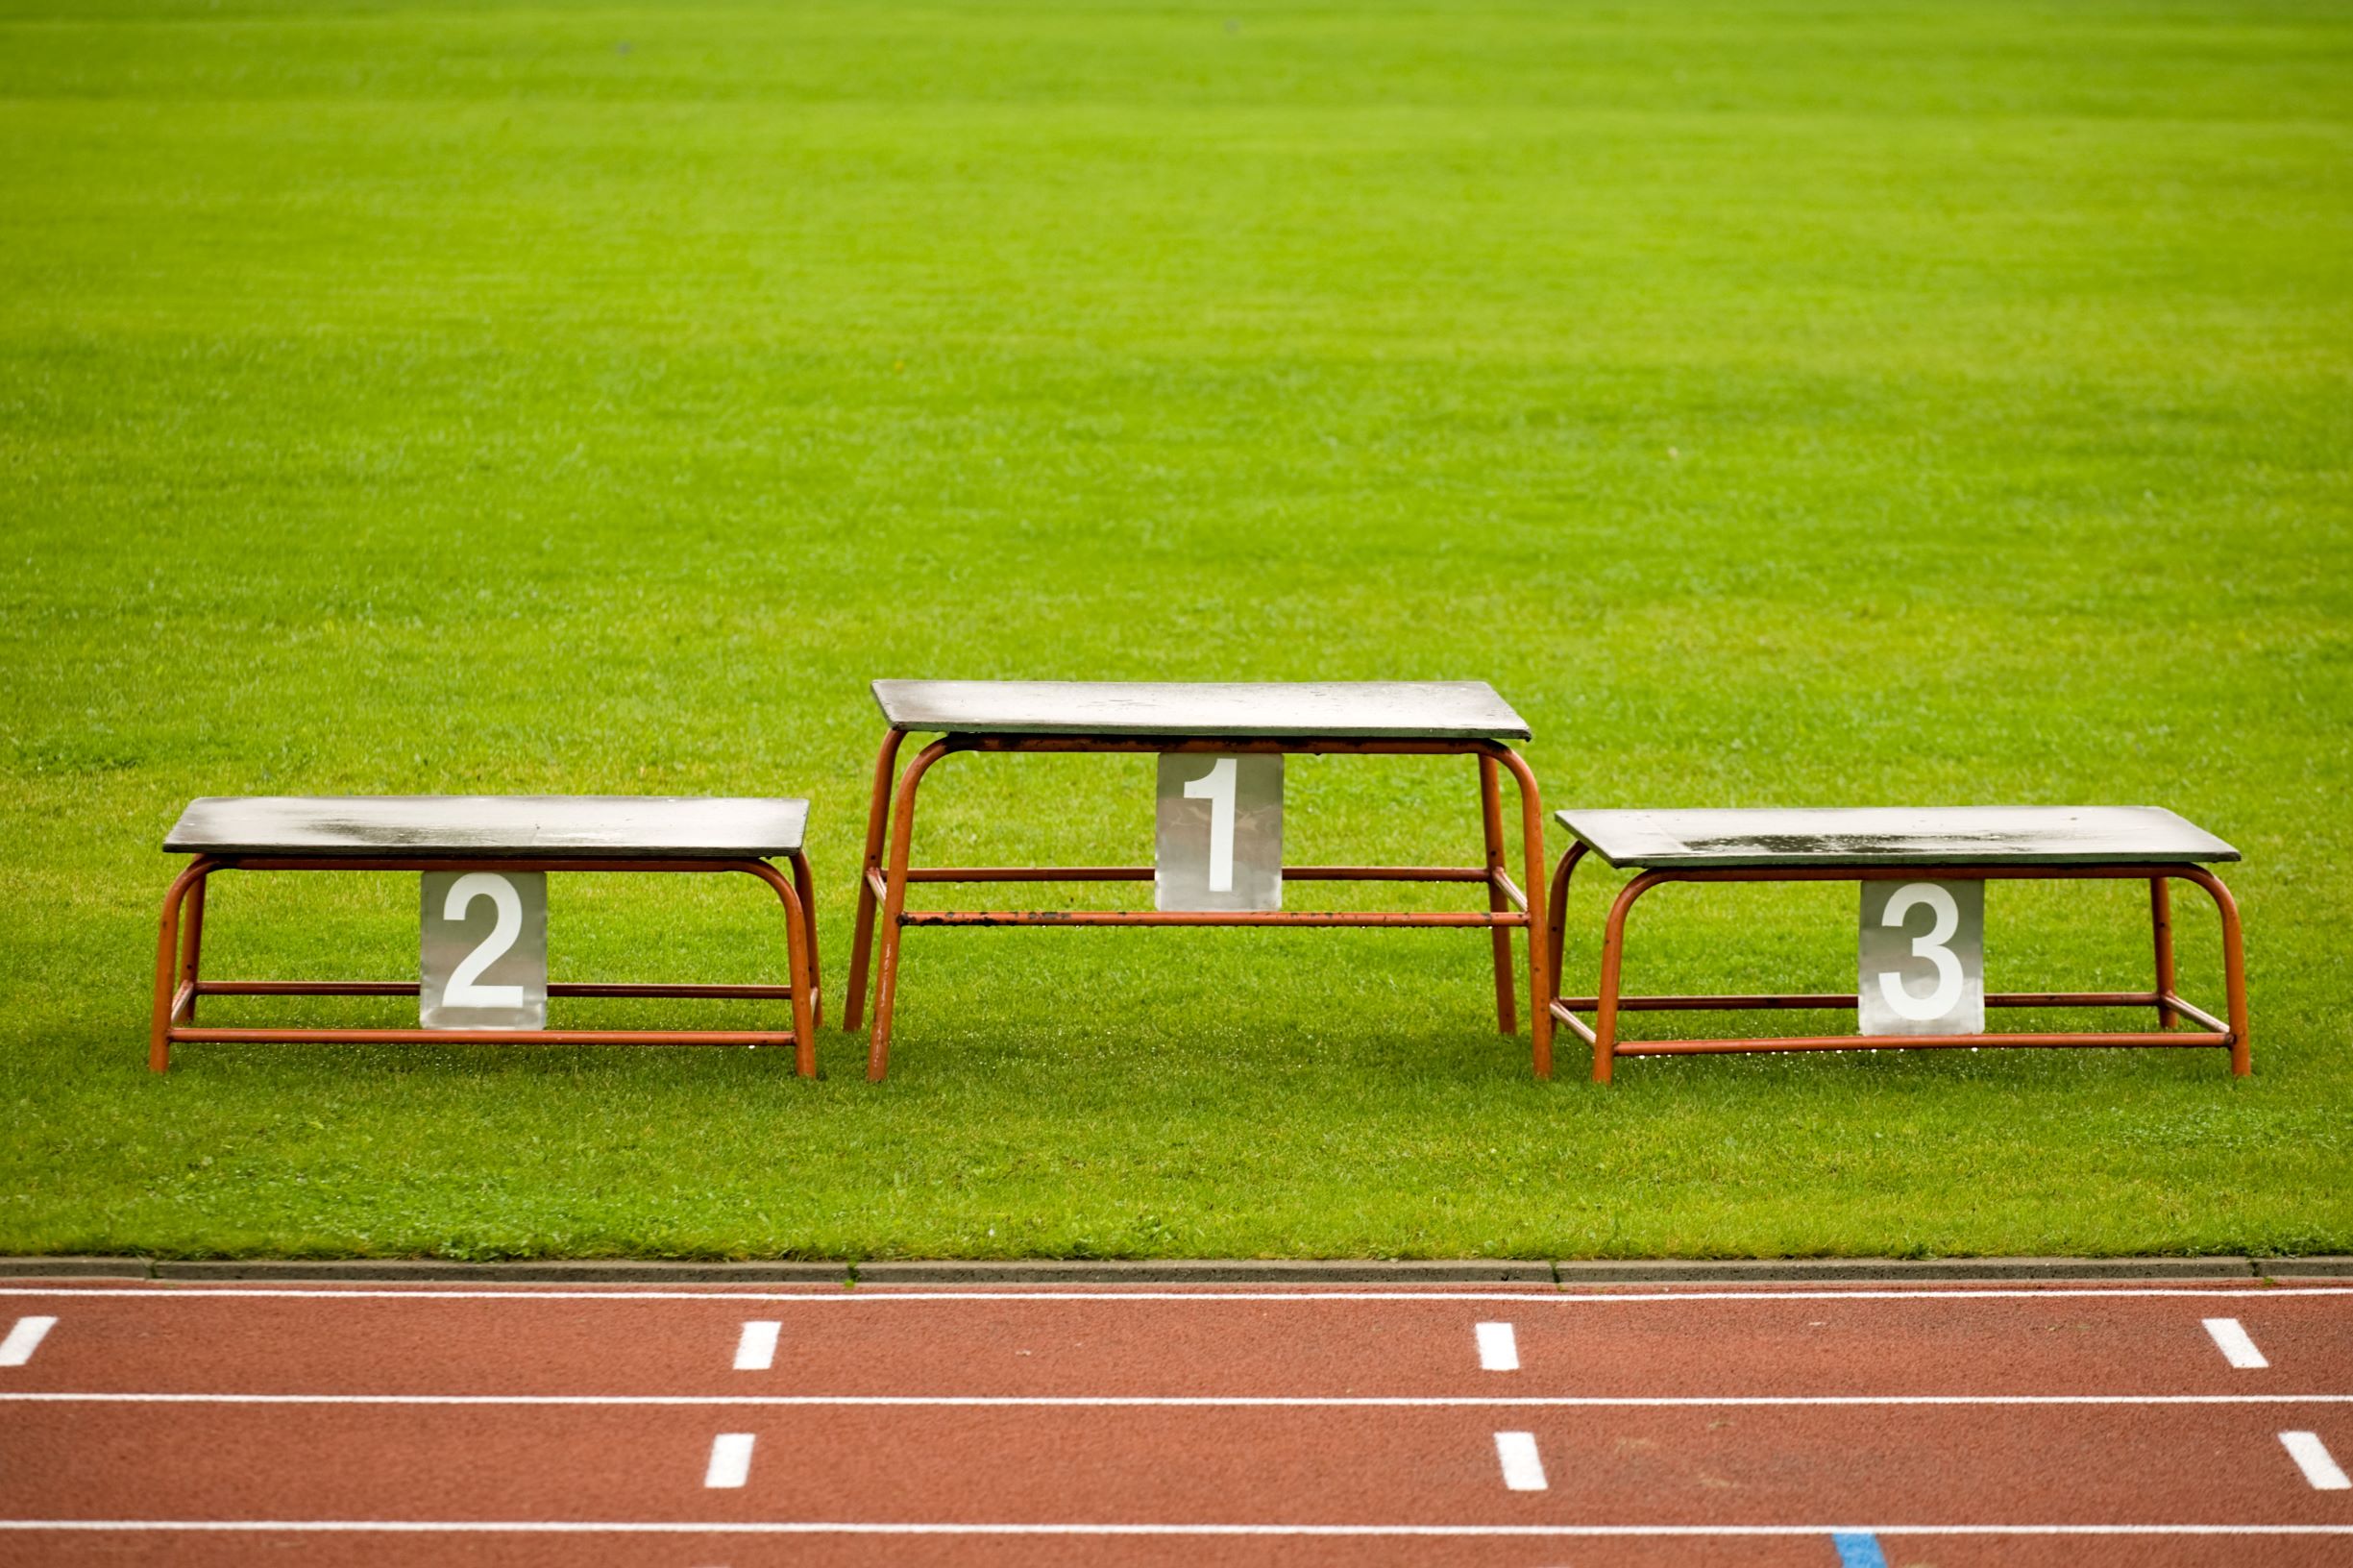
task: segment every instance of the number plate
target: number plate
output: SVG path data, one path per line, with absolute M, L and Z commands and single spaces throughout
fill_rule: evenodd
M 1275 911 L 1282 906 L 1283 757 L 1278 754 L 1162 754 L 1158 772 L 1155 895 L 1160 911 Z
M 472 871 L 422 873 L 420 1026 L 459 1029 L 544 1029 L 547 1016 L 546 876 L 537 872 Z
M 1858 992 L 1860 1032 L 1867 1036 L 1979 1034 L 1984 1031 L 1983 937 L 1984 882 L 1890 880 L 1861 882 Z

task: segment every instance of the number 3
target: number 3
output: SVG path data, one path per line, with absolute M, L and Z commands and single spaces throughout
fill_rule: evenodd
M 522 930 L 522 898 L 514 885 L 499 873 L 477 871 L 456 877 L 446 897 L 442 918 L 453 921 L 463 920 L 471 904 L 479 897 L 490 897 L 496 910 L 493 931 L 453 968 L 443 995 L 443 1006 L 454 1008 L 520 1008 L 524 1002 L 524 988 L 519 985 L 502 986 L 476 984 L 478 977 L 512 947 Z
M 1235 757 L 1218 758 L 1206 775 L 1183 783 L 1183 796 L 1189 799 L 1208 798 L 1211 802 L 1211 839 L 1208 887 L 1211 892 L 1227 893 L 1233 890 L 1234 839 L 1238 764 Z
M 1932 883 L 1906 884 L 1891 894 L 1879 921 L 1883 927 L 1901 929 L 1905 913 L 1916 904 L 1926 905 L 1935 915 L 1931 930 L 1910 942 L 1911 956 L 1931 961 L 1937 973 L 1936 987 L 1924 997 L 1913 995 L 1903 985 L 1901 974 L 1886 969 L 1877 975 L 1883 998 L 1891 1010 L 1908 1020 L 1926 1020 L 1946 1016 L 1960 1001 L 1965 980 L 1961 960 L 1943 944 L 1956 935 L 1960 920 L 1959 909 L 1949 890 Z

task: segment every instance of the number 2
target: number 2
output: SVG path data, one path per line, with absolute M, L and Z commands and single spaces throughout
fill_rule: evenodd
M 1949 890 L 1932 883 L 1912 883 L 1893 892 L 1881 915 L 1881 926 L 1901 929 L 1905 913 L 1916 904 L 1927 905 L 1935 917 L 1930 931 L 1910 943 L 1911 956 L 1932 962 L 1937 975 L 1935 988 L 1924 998 L 1907 991 L 1899 972 L 1884 969 L 1877 975 L 1884 1001 L 1900 1017 L 1913 1020 L 1934 1019 L 1949 1013 L 1960 1000 L 1966 977 L 1960 959 L 1945 945 L 1959 930 L 1960 911 Z
M 1213 762 L 1208 774 L 1183 783 L 1184 797 L 1190 799 L 1208 798 L 1211 803 L 1211 838 L 1208 887 L 1211 892 L 1227 893 L 1233 890 L 1234 839 L 1238 763 L 1235 757 L 1222 757 Z
M 512 947 L 522 930 L 522 898 L 514 885 L 499 873 L 479 871 L 460 875 L 451 886 L 444 904 L 443 918 L 453 921 L 464 920 L 468 909 L 477 898 L 489 897 L 495 906 L 494 929 L 453 970 L 442 998 L 443 1006 L 454 1008 L 520 1008 L 524 1002 L 524 987 L 477 984 L 478 977 Z

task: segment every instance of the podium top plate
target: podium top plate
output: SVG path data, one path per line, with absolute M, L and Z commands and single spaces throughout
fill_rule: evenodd
M 871 689 L 888 722 L 898 729 L 969 734 L 1134 735 L 1197 738 L 1529 739 L 1528 724 L 1484 681 L 1247 683 L 875 680 Z
M 737 797 L 387 796 L 355 796 L 202 797 L 190 803 L 164 842 L 165 851 L 187 853 L 367 858 L 372 856 L 532 859 L 765 858 L 800 849 L 809 804 L 803 799 Z
M 1557 820 L 1611 866 L 1639 868 L 1724 868 L 2150 864 L 2237 861 L 2238 850 L 2169 810 L 2155 807 L 2000 806 L 1923 808 L 1657 810 L 1560 810 Z

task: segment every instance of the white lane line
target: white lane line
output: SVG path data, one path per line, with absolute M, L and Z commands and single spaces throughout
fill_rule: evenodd
M 2312 1486 L 2319 1490 L 2353 1490 L 2353 1481 L 2336 1461 L 2317 1434 L 2307 1430 L 2279 1433 L 2279 1439 Z
M 1520 1368 L 1514 1325 L 1507 1321 L 1488 1321 L 1476 1324 L 1476 1337 L 1480 1362 L 1483 1369 L 1492 1371 L 1514 1371 Z
M 477 1534 L 1041 1536 L 1524 1538 L 1753 1538 L 1818 1537 L 1864 1530 L 1880 1536 L 1997 1537 L 2262 1537 L 2353 1536 L 2353 1524 L 2187 1523 L 2173 1524 L 1889 1524 L 1818 1523 L 1741 1525 L 1353 1524 L 758 1521 L 192 1520 L 72 1518 L 68 1519 L 0 1519 L 0 1531 Z
M 1547 1489 L 1547 1480 L 1533 1434 L 1526 1432 L 1497 1432 L 1493 1438 L 1506 1487 L 1513 1491 L 1542 1491 Z
M 585 1289 L 542 1290 L 526 1284 L 500 1289 L 396 1289 L 192 1287 L 161 1282 L 149 1287 L 0 1287 L 0 1297 L 198 1299 L 581 1301 L 709 1301 L 733 1303 L 835 1305 L 919 1302 L 1489 1302 L 1533 1305 L 1651 1304 L 1847 1300 L 1887 1301 L 2146 1299 L 2261 1299 L 2353 1296 L 2353 1286 L 2194 1287 L 1903 1289 L 1721 1290 L 1606 1292 L 1388 1290 L 1326 1290 L 1308 1288 L 1253 1291 L 1006 1289 L 962 1290 L 868 1285 L 849 1290 L 827 1286 L 825 1294 L 769 1291 Z
M 754 1433 L 729 1433 L 714 1436 L 703 1483 L 708 1488 L 739 1488 L 746 1485 L 755 1442 Z
M 781 1328 L 780 1321 L 763 1321 L 753 1320 L 743 1324 L 733 1364 L 735 1371 L 767 1371 L 772 1368 Z
M 4 1338 L 0 1338 L 0 1367 L 16 1367 L 26 1365 L 44 1337 L 57 1322 L 55 1316 L 25 1316 L 17 1319 Z
M 754 1395 L 613 1395 L 170 1393 L 94 1391 L 0 1391 L 0 1404 L 89 1404 L 483 1407 L 826 1408 L 890 1407 L 1107 1409 L 1624 1409 L 1989 1407 L 2169 1407 L 2294 1405 L 2353 1405 L 2353 1392 L 2210 1394 L 1695 1396 L 1198 1396 Z
M 2269 1363 L 2254 1343 L 2238 1319 L 2227 1317 L 2202 1319 L 2204 1328 L 2233 1368 L 2255 1369 L 2267 1367 Z

